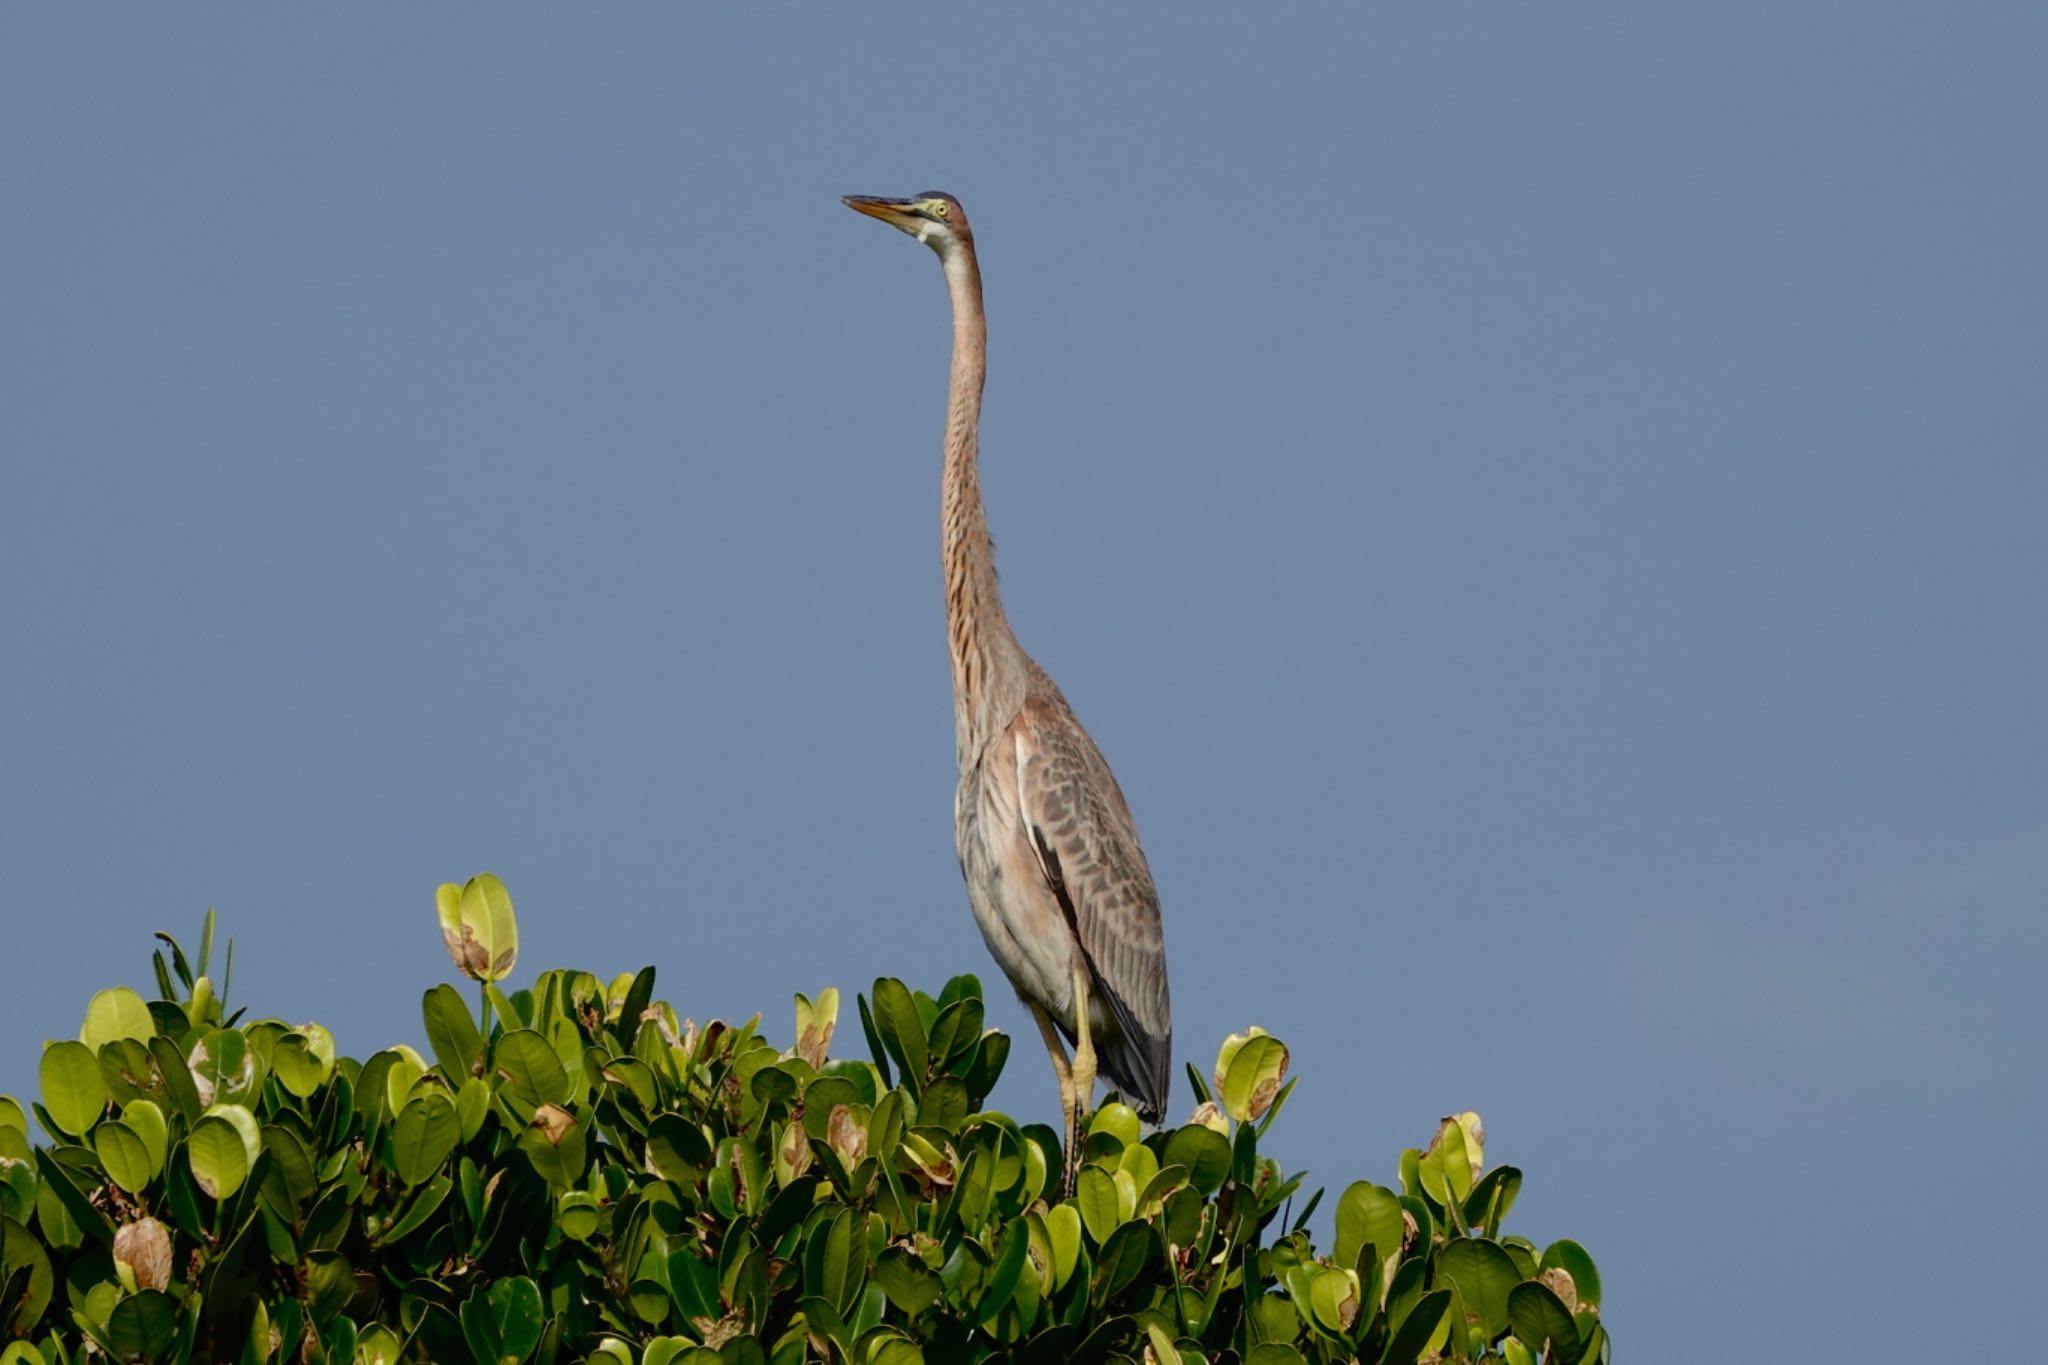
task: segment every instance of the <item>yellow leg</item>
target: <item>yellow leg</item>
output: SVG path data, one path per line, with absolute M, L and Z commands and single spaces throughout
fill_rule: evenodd
M 1073 975 L 1076 1044 L 1070 1070 L 1071 1084 L 1079 1117 L 1084 1115 L 1092 1106 L 1093 1089 L 1097 1074 L 1097 1060 L 1090 1029 L 1090 996 L 1086 971 L 1077 968 Z
M 1071 1194 L 1074 1174 L 1078 1167 L 1079 1136 L 1076 1092 L 1073 1075 L 1062 1039 L 1051 1016 L 1035 1003 L 1027 1002 L 1039 1027 L 1059 1083 L 1063 1121 L 1063 1194 Z
M 1073 976 L 1073 1003 L 1075 1014 L 1075 1051 L 1063 1085 L 1073 1098 L 1067 1113 L 1068 1136 L 1064 1176 L 1064 1187 L 1068 1195 L 1072 1192 L 1081 1162 L 1084 1120 L 1091 1105 L 1098 1066 L 1089 1023 L 1090 1001 L 1087 975 L 1077 968 Z

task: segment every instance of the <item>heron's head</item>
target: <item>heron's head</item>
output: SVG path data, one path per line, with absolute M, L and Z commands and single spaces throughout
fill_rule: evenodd
M 972 234 L 960 202 L 948 193 L 929 191 L 914 198 L 900 199 L 850 195 L 843 197 L 843 202 L 857 211 L 894 226 L 932 248 L 943 260 L 956 250 L 972 246 Z

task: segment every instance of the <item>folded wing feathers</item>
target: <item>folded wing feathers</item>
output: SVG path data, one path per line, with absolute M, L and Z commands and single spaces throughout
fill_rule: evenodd
M 1115 1018 L 1121 1037 L 1097 1039 L 1104 1068 L 1149 1119 L 1157 1118 L 1167 1099 L 1171 1043 L 1171 1016 L 1157 894 L 1129 810 L 1105 759 L 1063 702 L 1033 698 L 1018 717 L 1020 795 L 1042 871 L 1067 916 L 1090 967 L 1094 985 Z

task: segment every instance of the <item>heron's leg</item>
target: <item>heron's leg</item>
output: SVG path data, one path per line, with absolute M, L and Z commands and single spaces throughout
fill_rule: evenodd
M 1090 1029 L 1090 1012 L 1091 1002 L 1088 977 L 1084 970 L 1076 969 L 1073 974 L 1076 1043 L 1070 1069 L 1071 1082 L 1078 1110 L 1083 1116 L 1092 1105 L 1093 1089 L 1097 1074 L 1097 1060 Z
M 1064 1046 L 1056 1025 L 1049 1013 L 1035 1002 L 1026 1001 L 1039 1027 L 1059 1083 L 1063 1118 L 1064 1193 L 1071 1194 L 1073 1174 L 1078 1164 L 1076 1156 L 1078 1145 L 1077 1102 L 1072 1072 Z
M 1087 1112 L 1092 1106 L 1093 1091 L 1097 1073 L 1097 1059 L 1090 1028 L 1090 994 L 1086 970 L 1075 968 L 1073 978 L 1076 1043 L 1067 1081 L 1074 1095 L 1074 1113 L 1071 1120 L 1072 1146 L 1067 1156 L 1069 1189 L 1080 1164 L 1081 1128 Z

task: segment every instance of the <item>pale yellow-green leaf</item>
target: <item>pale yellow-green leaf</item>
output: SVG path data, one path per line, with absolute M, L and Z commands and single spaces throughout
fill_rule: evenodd
M 1288 1051 L 1278 1039 L 1259 1033 L 1246 1039 L 1230 1053 L 1218 1091 L 1218 1098 L 1225 1112 L 1239 1122 L 1261 1118 L 1271 1105 L 1286 1074 L 1289 1058 Z
M 168 1125 L 160 1107 L 152 1101 L 144 1098 L 138 1098 L 128 1102 L 122 1109 L 122 1120 L 142 1141 L 149 1157 L 151 1178 L 162 1171 L 168 1154 Z
M 1066 1284 L 1075 1271 L 1082 1245 L 1083 1219 L 1073 1203 L 1061 1203 L 1045 1212 L 1044 1220 L 1053 1255 L 1051 1270 L 1051 1288 L 1056 1291 Z
M 1239 1050 L 1252 1038 L 1266 1036 L 1266 1030 L 1254 1024 L 1245 1034 L 1229 1034 L 1219 1048 L 1212 1076 L 1213 1090 L 1220 1091 L 1223 1085 L 1231 1062 Z
M 1140 1138 L 1140 1122 L 1134 1109 L 1121 1103 L 1110 1103 L 1102 1106 L 1091 1118 L 1088 1128 L 1089 1135 L 1108 1133 L 1114 1135 L 1122 1146 L 1128 1148 L 1138 1143 Z
M 105 1109 L 108 1096 L 94 1052 L 81 1042 L 63 1041 L 50 1044 L 44 1051 L 39 1068 L 40 1085 L 44 1107 L 64 1133 L 83 1138 Z
M 1464 1128 L 1454 1119 L 1446 1119 L 1442 1126 L 1432 1150 L 1426 1159 L 1437 1163 L 1452 1199 L 1462 1202 L 1469 1193 L 1472 1181 L 1473 1167 L 1465 1148 Z
M 1358 1315 L 1361 1297 L 1358 1277 L 1353 1270 L 1328 1267 L 1316 1267 L 1311 1271 L 1310 1292 L 1310 1308 L 1317 1321 L 1327 1329 L 1340 1335 L 1348 1334 Z
M 286 1089 L 299 1098 L 307 1098 L 327 1082 L 335 1063 L 335 1046 L 330 1032 L 316 1023 L 309 1022 L 277 1039 L 271 1054 L 272 1070 Z
M 215 1105 L 193 1127 L 185 1142 L 195 1181 L 206 1194 L 217 1199 L 230 1197 L 246 1178 L 260 1148 L 260 1131 L 252 1113 L 240 1105 Z
M 356 1339 L 355 1365 L 397 1365 L 402 1358 L 403 1342 L 387 1327 L 379 1323 L 367 1329 Z
M 116 987 L 96 992 L 90 1000 L 79 1040 L 96 1053 L 107 1043 L 117 1039 L 130 1039 L 145 1043 L 155 1034 L 154 1024 L 143 997 L 128 987 Z
M 463 887 L 458 915 L 468 941 L 482 949 L 481 968 L 468 974 L 483 980 L 496 981 L 507 978 L 517 961 L 518 935 L 512 900 L 501 881 L 490 873 L 481 873 Z
M 424 1059 L 410 1046 L 401 1044 L 389 1049 L 395 1055 L 395 1059 L 385 1073 L 384 1082 L 386 1108 L 394 1116 L 401 1112 L 410 1097 L 414 1084 L 419 1081 L 427 1069 Z
M 829 1046 L 836 1029 L 840 999 L 837 988 L 825 988 L 814 1001 L 801 994 L 796 995 L 796 1054 L 815 1068 L 822 1068 L 828 1055 Z
M 109 1120 L 98 1125 L 93 1132 L 93 1146 L 102 1166 L 115 1185 L 129 1194 L 140 1193 L 154 1173 L 149 1151 L 142 1137 L 121 1120 Z

